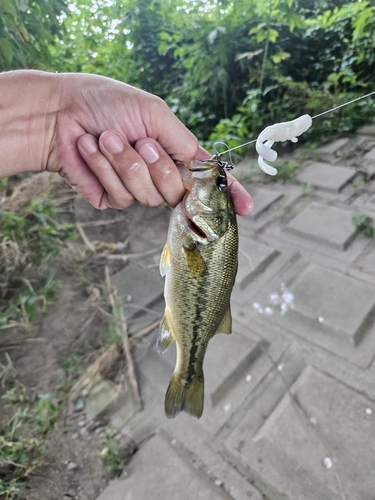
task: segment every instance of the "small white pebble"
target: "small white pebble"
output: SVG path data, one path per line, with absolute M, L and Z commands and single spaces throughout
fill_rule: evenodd
M 223 408 L 225 412 L 229 412 L 231 408 L 231 404 L 229 403 L 225 405 L 224 406 Z
M 270 302 L 275 305 L 279 302 L 279 299 L 280 297 L 278 293 L 272 293 L 270 296 Z
M 284 302 L 289 305 L 291 305 L 294 301 L 294 294 L 293 294 L 289 292 L 285 292 L 282 297 L 283 297 Z
M 331 458 L 327 457 L 325 458 L 324 458 L 323 462 L 326 468 L 329 469 L 333 466 L 333 463 Z
M 223 485 L 223 481 L 221 479 L 217 479 L 216 481 L 215 479 L 215 485 L 221 487 Z
M 317 419 L 315 417 L 311 417 L 310 420 L 310 421 L 312 425 L 316 425 L 317 423 Z
M 261 308 L 260 304 L 259 304 L 255 302 L 251 305 L 253 305 L 253 309 L 254 307 L 257 311 L 258 310 Z
M 133 297 L 129 294 L 129 296 L 128 294 L 126 298 L 127 302 L 131 302 L 132 298 Z
M 252 375 L 250 374 L 249 373 L 246 377 L 246 382 L 249 382 L 247 383 L 251 382 L 252 378 Z
M 78 466 L 78 464 L 74 462 L 69 462 L 67 466 L 67 470 L 70 471 L 75 470 Z
M 171 443 L 173 446 L 176 445 L 177 442 L 176 439 L 173 439 L 171 442 Z
M 261 308 L 257 311 L 261 314 L 265 313 L 263 312 L 265 311 Z
M 264 310 L 264 312 L 266 316 L 270 316 L 273 315 L 273 309 L 270 307 L 266 307 Z
M 319 323 L 324 323 L 324 318 L 320 316 L 318 319 Z
M 286 364 L 282 363 L 280 364 L 279 364 L 277 368 L 280 372 L 284 369 L 285 365 Z
M 288 312 L 289 308 L 287 304 L 284 301 L 281 305 L 281 315 L 285 315 L 286 312 Z
M 370 408 L 366 408 L 365 411 L 367 415 L 371 415 L 373 412 L 374 411 Z

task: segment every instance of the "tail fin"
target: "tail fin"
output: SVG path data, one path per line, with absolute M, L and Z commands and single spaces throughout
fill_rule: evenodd
M 191 383 L 184 386 L 172 376 L 165 398 L 165 413 L 168 418 L 173 418 L 182 411 L 184 411 L 193 416 L 200 418 L 203 412 L 204 400 L 204 382 L 203 377 L 194 379 Z

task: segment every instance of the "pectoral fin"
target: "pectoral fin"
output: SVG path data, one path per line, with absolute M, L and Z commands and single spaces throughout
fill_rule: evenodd
M 167 273 L 169 269 L 170 265 L 170 247 L 168 242 L 167 242 L 164 247 L 161 255 L 159 268 L 161 276 L 164 277 Z
M 228 308 L 216 332 L 217 333 L 221 333 L 230 334 L 232 331 L 232 319 L 230 307 L 229 305 Z
M 165 352 L 174 339 L 170 325 L 170 323 L 168 319 L 167 312 L 165 312 L 161 321 L 158 334 L 157 341 L 157 349 L 160 354 Z
M 200 278 L 208 275 L 207 267 L 197 246 L 193 246 L 192 248 L 182 247 L 184 248 L 185 256 L 188 268 L 190 273 L 193 278 Z

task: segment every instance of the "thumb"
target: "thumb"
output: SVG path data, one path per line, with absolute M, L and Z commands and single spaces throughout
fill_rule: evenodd
M 190 161 L 194 159 L 198 150 L 198 140 L 174 114 L 165 102 L 161 98 L 156 98 L 157 108 L 153 112 L 149 109 L 150 114 L 148 121 L 144 124 L 148 132 L 148 136 L 156 140 L 173 160 Z

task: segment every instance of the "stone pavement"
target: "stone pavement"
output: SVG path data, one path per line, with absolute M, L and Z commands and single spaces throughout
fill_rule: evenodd
M 247 186 L 255 201 L 255 212 L 247 218 L 239 218 L 240 238 L 239 271 L 232 299 L 233 335 L 216 335 L 210 342 L 205 362 L 205 411 L 199 421 L 183 413 L 171 420 L 164 418 L 164 397 L 175 363 L 175 349 L 172 345 L 163 356 L 155 348 L 156 330 L 137 346 L 135 356 L 144 410 L 137 412 L 130 396 L 111 413 L 111 423 L 141 445 L 122 477 L 112 481 L 97 500 L 196 499 L 261 500 L 375 500 L 375 240 L 358 233 L 352 222 L 353 213 L 360 212 L 375 218 L 375 180 L 368 180 L 375 171 L 375 126 L 369 126 L 350 137 L 334 141 L 310 153 L 294 182 L 261 184 L 251 183 Z M 158 254 L 142 260 L 143 267 L 131 264 L 114 276 L 113 281 L 120 291 L 131 330 L 136 331 L 156 319 L 136 308 L 133 303 L 160 313 L 163 309 L 163 282 L 155 266 Z M 166 237 L 166 220 L 164 229 L 153 235 L 151 246 L 162 247 Z M 136 252 L 150 249 L 146 234 L 136 236 Z M 95 417 L 95 401 L 94 397 L 88 402 Z M 237 173 L 248 170 L 249 164 L 244 162 Z

